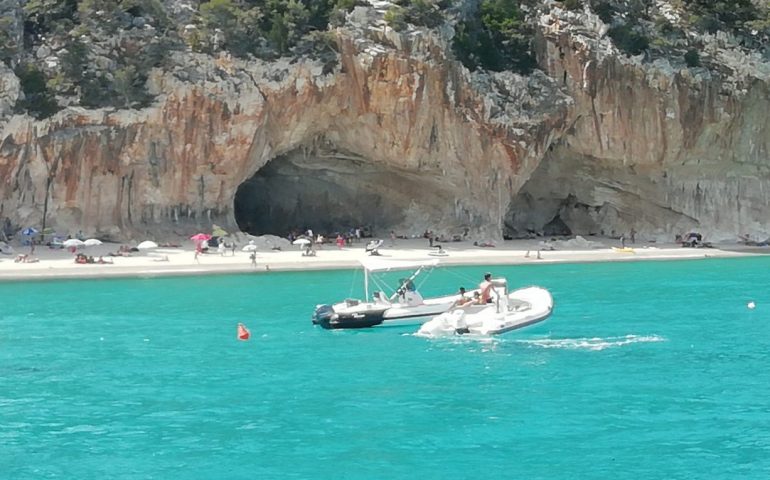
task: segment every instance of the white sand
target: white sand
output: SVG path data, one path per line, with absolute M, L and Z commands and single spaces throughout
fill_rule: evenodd
M 223 257 L 215 253 L 202 254 L 195 262 L 194 245 L 188 240 L 179 242 L 184 248 L 161 248 L 145 253 L 135 253 L 130 257 L 107 257 L 107 253 L 118 249 L 118 244 L 108 244 L 78 250 L 87 255 L 113 260 L 115 264 L 74 264 L 74 255 L 66 250 L 55 250 L 38 246 L 34 255 L 41 260 L 37 263 L 14 263 L 14 255 L 0 255 L 0 280 L 20 280 L 56 278 L 129 277 L 217 274 L 236 272 L 252 272 L 264 274 L 269 271 L 303 270 L 353 268 L 359 266 L 359 261 L 367 256 L 363 242 L 341 250 L 329 243 L 318 251 L 316 257 L 303 257 L 298 246 L 282 251 L 257 251 L 257 268 L 252 267 L 248 252 L 237 250 L 234 257 L 229 252 Z M 449 256 L 439 258 L 442 265 L 492 265 L 654 260 L 695 259 L 742 256 L 757 253 L 757 250 L 742 249 L 735 245 L 725 245 L 720 248 L 706 248 L 700 249 L 682 248 L 677 245 L 635 244 L 633 252 L 614 251 L 610 246 L 619 246 L 617 240 L 591 237 L 590 240 L 603 243 L 605 248 L 541 251 L 541 259 L 537 259 L 540 240 L 519 240 L 500 242 L 493 248 L 477 247 L 468 242 L 446 243 L 442 245 Z M 390 247 L 388 239 L 380 250 L 382 258 L 401 259 L 418 259 L 435 258 L 428 255 L 432 250 L 425 239 L 397 240 L 395 247 Z M 29 247 L 15 247 L 17 253 L 29 253 Z M 529 249 L 529 258 L 524 256 Z M 168 261 L 157 261 L 165 257 Z

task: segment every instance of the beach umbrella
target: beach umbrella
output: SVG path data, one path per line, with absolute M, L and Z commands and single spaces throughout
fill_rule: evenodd
M 33 227 L 27 227 L 26 229 L 22 230 L 22 234 L 26 236 L 33 236 L 39 233 L 39 231 Z
M 212 235 L 218 237 L 223 237 L 228 235 L 228 232 L 223 229 L 223 228 L 213 224 L 213 228 Z
M 257 246 L 253 244 L 250 244 L 243 247 L 242 251 L 247 252 L 255 251 L 257 250 Z
M 84 244 L 86 247 L 95 246 L 101 245 L 103 242 L 97 239 L 91 238 L 93 239 L 88 239 L 84 241 Z
M 141 250 L 145 250 L 158 248 L 158 244 L 157 243 L 152 241 L 147 240 L 142 242 L 137 245 L 137 249 Z
M 207 241 L 211 239 L 212 237 L 211 235 L 203 233 L 198 233 L 190 237 L 191 240 L 198 242 Z
M 46 227 L 43 231 L 42 233 L 45 235 L 55 234 L 55 229 L 51 227 Z
M 82 247 L 86 244 L 84 242 L 78 239 L 66 239 L 62 244 L 62 246 L 66 248 L 78 247 Z
M 309 239 L 305 238 L 298 238 L 291 243 L 294 245 L 307 245 L 312 243 Z

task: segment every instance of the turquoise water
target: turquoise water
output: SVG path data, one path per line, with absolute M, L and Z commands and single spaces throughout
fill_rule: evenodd
M 766 478 L 770 472 L 770 258 L 679 262 L 455 268 L 435 271 L 422 288 L 428 294 L 471 285 L 486 269 L 508 277 L 512 286 L 538 284 L 551 289 L 557 305 L 548 322 L 494 341 L 432 340 L 411 336 L 411 328 L 328 332 L 311 326 L 309 318 L 313 305 L 355 294 L 362 277 L 354 271 L 287 273 L 211 277 L 0 284 L 0 478 L 146 479 L 275 478 L 287 479 L 462 478 L 592 479 L 623 478 Z M 250 342 L 236 341 L 236 323 L 244 322 L 253 333 Z M 750 299 L 758 304 L 754 311 L 745 306 Z

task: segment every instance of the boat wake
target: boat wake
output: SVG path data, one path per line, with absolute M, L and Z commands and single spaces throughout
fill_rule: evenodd
M 596 351 L 625 346 L 638 343 L 647 343 L 664 342 L 668 340 L 663 337 L 652 335 L 643 336 L 637 335 L 622 336 L 602 338 L 597 337 L 591 338 L 557 339 L 523 340 L 515 340 L 515 342 L 543 348 L 556 348 L 578 350 L 589 350 Z

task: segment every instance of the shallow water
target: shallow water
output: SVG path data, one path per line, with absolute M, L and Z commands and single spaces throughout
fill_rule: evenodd
M 472 286 L 486 269 L 508 277 L 512 286 L 539 284 L 551 290 L 557 303 L 552 317 L 541 325 L 485 341 L 462 339 L 429 340 L 411 335 L 413 328 L 328 332 L 311 326 L 309 318 L 313 305 L 360 294 L 361 272 L 343 271 L 152 279 L 15 283 L 0 286 L 0 479 L 63 478 L 308 478 L 317 479 L 522 477 L 532 479 L 595 478 L 765 478 L 770 471 L 770 294 L 767 290 L 770 258 L 701 261 L 451 268 L 435 270 L 421 289 L 427 295 Z M 235 339 L 237 322 L 244 322 L 253 332 L 250 342 Z M 745 306 L 751 299 L 758 304 L 753 311 Z

